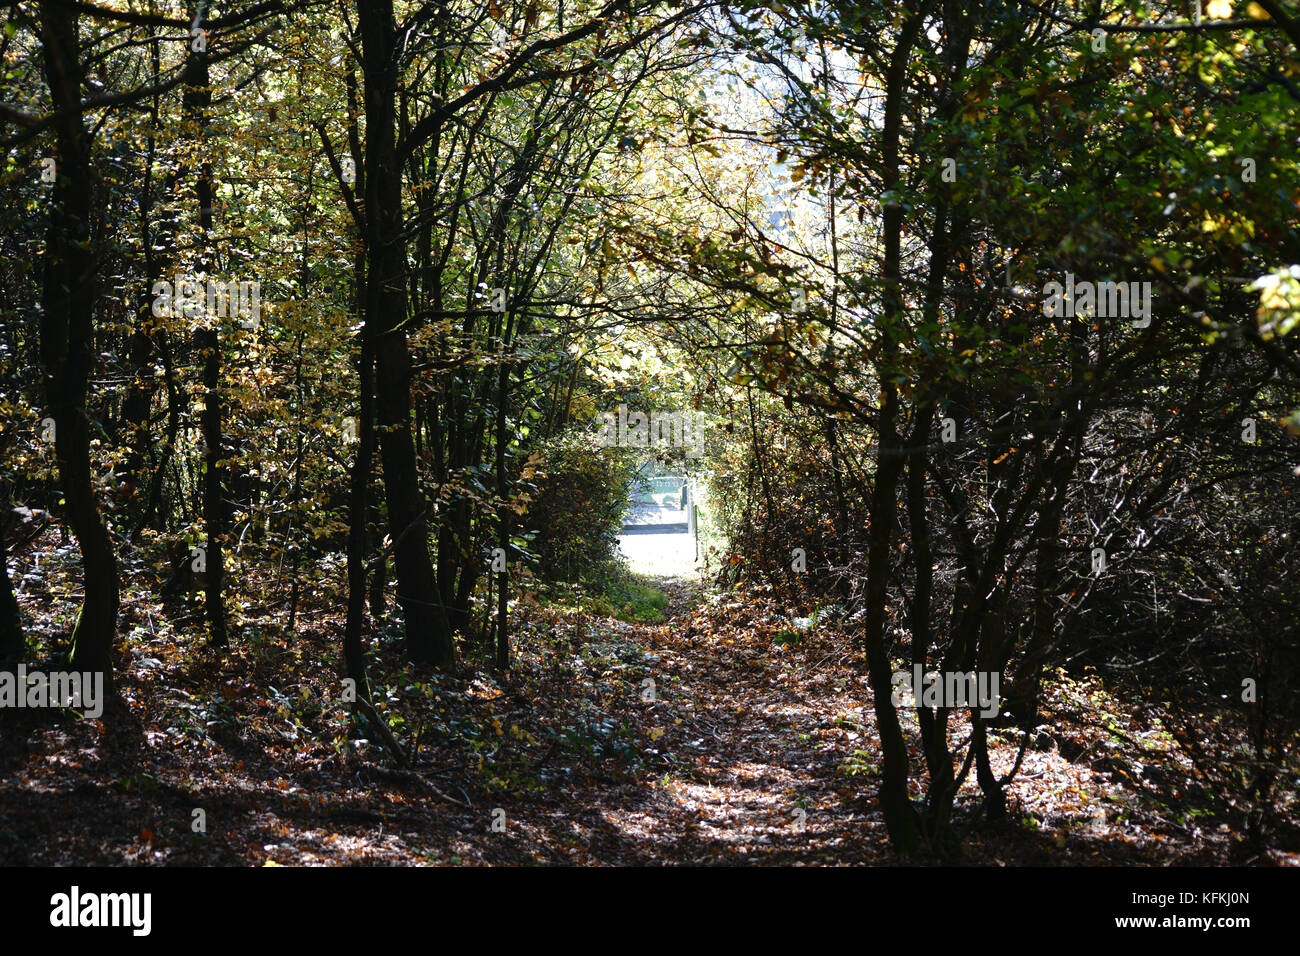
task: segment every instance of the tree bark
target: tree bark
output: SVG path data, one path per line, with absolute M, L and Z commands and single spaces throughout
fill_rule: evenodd
M 0 570 L 3 574 L 3 579 L 0 583 L 0 669 L 9 667 L 22 660 L 25 646 L 21 623 L 20 611 L 13 589 L 7 566 L 8 542 L 8 530 L 11 523 L 12 493 L 12 482 L 6 476 L 0 475 Z M 7 452 L 9 444 L 8 435 L 0 439 L 0 451 Z
M 83 552 L 84 601 L 73 632 L 68 661 L 74 669 L 103 672 L 106 686 L 112 685 L 112 656 L 119 599 L 116 558 L 98 506 L 91 474 L 89 417 L 87 401 L 94 350 L 93 304 L 96 263 L 89 245 L 91 204 L 90 138 L 83 125 L 81 61 L 75 9 L 49 0 L 41 4 L 42 38 L 46 75 L 56 113 L 57 174 L 47 235 L 42 296 L 41 347 L 49 412 L 55 423 L 55 450 L 68 520 Z
M 135 320 L 128 339 L 128 356 L 132 377 L 123 406 L 123 419 L 127 429 L 128 453 L 123 469 L 124 481 L 133 502 L 142 497 L 140 491 L 141 477 L 152 441 L 150 417 L 156 387 L 153 364 L 155 318 L 151 314 L 152 295 L 151 290 L 157 267 L 150 221 L 153 211 L 153 173 L 160 116 L 160 95 L 154 94 L 150 109 L 150 126 L 144 161 L 145 168 L 140 200 L 140 241 L 144 259 L 144 273 L 150 280 L 148 285 L 140 290 Z M 150 44 L 151 80 L 156 86 L 160 73 L 159 40 L 155 37 Z M 142 517 L 146 508 L 141 505 Z
M 366 220 L 368 269 L 365 324 L 374 327 L 378 418 L 390 532 L 393 539 L 398 601 L 404 614 L 407 658 L 412 661 L 448 668 L 454 661 L 454 646 L 436 583 L 428 543 L 427 507 L 421 492 L 411 430 L 411 364 L 407 336 L 407 269 L 402 206 L 402 179 L 395 141 L 397 69 L 395 25 L 391 0 L 372 0 L 359 6 L 359 23 L 362 33 L 366 127 Z
M 374 353 L 372 331 L 368 323 L 362 326 L 359 365 L 360 396 L 356 454 L 350 480 L 348 549 L 347 557 L 348 600 L 343 652 L 345 677 L 354 680 L 357 699 L 370 701 L 370 691 L 365 667 L 362 637 L 366 602 L 366 574 L 369 483 L 372 471 L 375 446 L 374 421 Z M 359 253 L 354 269 L 358 304 L 365 298 L 364 253 Z
M 196 336 L 203 361 L 204 410 L 200 420 L 205 449 L 205 464 L 203 490 L 203 510 L 206 539 L 205 608 L 209 630 L 209 644 L 220 648 L 229 644 L 224 603 L 224 551 L 225 518 L 222 453 L 221 347 L 218 321 L 215 316 L 206 316 L 207 324 Z M 206 52 L 196 50 L 191 46 L 187 55 L 187 78 L 182 109 L 187 123 L 194 122 L 198 128 L 197 146 L 203 157 L 207 155 L 207 130 L 211 102 L 210 79 Z M 209 281 L 213 281 L 215 257 L 211 248 L 213 225 L 213 177 L 211 164 L 205 160 L 200 163 L 196 187 L 199 215 L 202 270 Z M 191 11 L 192 23 L 203 12 L 201 3 L 197 13 Z
M 875 369 L 881 385 L 877 430 L 879 449 L 870 503 L 867 579 L 863 635 L 882 750 L 882 761 L 879 800 L 892 843 L 903 855 L 915 852 L 921 844 L 920 820 L 908 792 L 909 764 L 907 747 L 892 698 L 891 668 L 885 645 L 885 604 L 891 567 L 891 543 L 897 516 L 897 491 L 904 461 L 898 429 L 899 409 L 898 391 L 894 381 L 898 351 L 896 336 L 904 319 L 900 285 L 902 207 L 896 202 L 886 203 L 882 225 L 883 253 L 881 271 L 884 289 L 882 344 L 882 360 Z M 905 24 L 893 52 L 886 80 L 886 98 L 882 145 L 883 158 L 882 185 L 886 192 L 897 186 L 902 103 L 906 70 L 921 24 L 921 15 L 913 12 Z

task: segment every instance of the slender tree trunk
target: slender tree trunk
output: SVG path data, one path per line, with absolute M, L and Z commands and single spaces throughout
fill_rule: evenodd
M 938 405 L 937 390 L 927 389 L 927 395 L 918 410 L 909 441 L 912 450 L 908 458 L 908 508 L 914 553 L 915 581 L 911 618 L 912 640 L 912 664 L 926 672 L 932 635 L 930 622 L 933 588 L 933 560 L 926 492 L 926 485 L 934 415 Z M 917 710 L 930 782 L 923 825 L 934 852 L 944 859 L 953 860 L 961 857 L 961 843 L 949 824 L 957 787 L 951 752 L 947 744 L 948 709 L 941 707 L 932 711 L 923 707 Z M 927 328 L 938 323 L 951 255 L 949 204 L 945 196 L 936 202 L 935 224 L 929 248 L 930 257 L 923 316 Z M 943 113 L 948 118 L 953 110 L 946 103 Z
M 927 671 L 932 640 L 933 559 L 926 483 L 930 465 L 934 413 L 951 383 L 941 379 L 935 384 L 923 375 L 922 398 L 909 439 L 907 506 L 913 546 L 915 582 L 910 619 L 912 634 L 912 665 Z M 917 711 L 925 758 L 930 780 L 923 823 L 933 851 L 946 860 L 960 859 L 962 846 L 950 822 L 958 784 L 947 739 L 949 708 L 940 707 L 933 710 L 922 707 Z M 930 244 L 922 325 L 930 329 L 940 323 L 943 298 L 959 225 L 953 222 L 951 191 L 938 182 Z M 937 119 L 948 125 L 957 111 L 958 101 L 953 91 L 961 88 L 970 44 L 970 17 L 962 12 L 960 3 L 947 0 L 943 4 L 944 68 L 940 75 Z
M 903 459 L 898 452 L 898 436 L 896 428 L 897 402 L 894 387 L 887 385 L 882 387 L 879 430 L 880 450 L 871 498 L 865 616 L 863 637 L 873 693 L 877 725 L 882 747 L 881 781 L 878 795 L 891 840 L 900 853 L 910 854 L 919 848 L 921 835 L 918 816 L 908 793 L 909 763 L 906 743 L 892 698 L 892 673 L 885 645 L 885 604 L 890 571 L 892 534 L 896 517 L 896 496 Z
M 305 404 L 303 381 L 303 348 L 306 330 L 299 330 L 296 340 L 295 391 L 297 410 L 295 432 L 294 466 L 290 497 L 295 509 L 292 513 L 285 543 L 291 551 L 290 564 L 291 583 L 290 606 L 287 629 L 290 634 L 295 633 L 300 591 L 300 568 L 303 543 L 301 533 L 301 517 L 296 509 L 301 502 L 302 468 L 304 448 L 303 435 L 303 411 Z M 307 269 L 303 268 L 303 278 L 305 283 Z
M 99 511 L 91 476 L 89 415 L 87 401 L 94 350 L 93 305 L 96 264 L 89 246 L 91 207 L 90 139 L 84 128 L 81 98 L 82 80 L 76 9 L 48 0 L 41 4 L 43 50 L 46 75 L 56 113 L 57 172 L 47 237 L 42 298 L 41 341 L 49 412 L 55 423 L 55 449 L 67 516 L 83 553 L 84 601 L 73 632 L 69 658 L 74 669 L 103 672 L 106 685 L 112 685 L 112 656 L 119 599 L 117 565 L 111 542 Z
M 171 509 L 163 507 L 163 489 L 167 468 L 171 466 L 180 429 L 180 395 L 169 337 L 166 330 L 159 332 L 158 342 L 159 354 L 162 359 L 167 396 L 167 426 L 158 461 L 150 478 L 149 487 L 142 512 L 132 533 L 136 534 L 151 524 L 161 531 L 166 531 L 170 523 Z
M 407 656 L 410 660 L 447 668 L 454 661 L 454 648 L 430 558 L 427 508 L 421 492 L 411 430 L 411 364 L 407 338 L 407 270 L 402 204 L 402 175 L 396 152 L 396 31 L 391 0 L 370 0 L 358 7 L 363 46 L 366 125 L 366 218 L 368 268 L 365 323 L 374 326 L 378 418 L 381 428 L 380 442 L 398 587 L 397 596 L 404 614 Z
M 372 571 L 369 589 L 369 615 L 376 620 L 380 620 L 386 612 L 385 594 L 387 586 L 389 561 L 382 542 L 381 520 L 377 504 L 367 490 L 367 506 L 369 514 L 367 538 L 370 553 L 374 556 L 370 559 Z M 373 400 L 370 408 L 373 414 Z M 373 370 L 373 352 L 371 360 Z
M 834 420 L 828 419 L 824 422 L 824 430 L 830 451 L 836 506 L 837 532 L 837 564 L 840 570 L 837 578 L 836 587 L 841 600 L 847 604 L 850 596 L 849 556 L 852 550 L 852 534 L 844 480 L 845 459 L 839 444 L 837 428 Z
M 930 620 L 933 588 L 933 559 L 925 483 L 927 464 L 926 449 L 936 403 L 931 399 L 925 403 L 916 418 L 909 441 L 913 449 L 908 461 L 907 508 L 913 548 L 915 571 L 915 584 L 909 621 L 912 637 L 912 664 L 926 670 L 932 632 Z M 917 713 L 930 780 L 924 823 L 927 838 L 941 857 L 952 858 L 960 855 L 959 843 L 950 826 L 950 816 L 955 794 L 955 777 L 951 754 L 947 742 L 947 709 L 918 707 Z
M 16 600 L 7 566 L 8 546 L 8 533 L 12 504 L 12 481 L 0 475 L 0 570 L 3 574 L 3 579 L 0 583 L 0 669 L 5 669 L 19 662 L 24 657 L 25 643 L 21 625 L 20 610 Z M 7 451 L 9 443 L 5 435 L 5 440 L 0 442 L 0 450 Z
M 502 364 L 499 371 L 496 416 L 496 450 L 495 461 L 497 482 L 499 522 L 498 531 L 498 546 L 509 556 L 509 509 L 506 502 L 507 482 L 505 473 L 506 415 L 506 399 L 508 387 L 509 371 L 503 355 Z M 498 613 L 495 667 L 503 673 L 510 667 L 510 651 L 508 623 L 508 571 L 502 571 L 498 577 Z M 504 335 L 502 348 L 504 353 Z
M 878 413 L 878 454 L 870 507 L 866 600 L 863 635 L 882 750 L 882 761 L 879 799 L 891 840 L 898 851 L 908 855 L 919 848 L 921 841 L 920 820 L 908 792 L 909 764 L 907 747 L 892 698 L 891 670 L 885 643 L 885 604 L 892 560 L 891 543 L 897 516 L 897 490 L 904 462 L 898 429 L 899 407 L 896 383 L 897 335 L 903 321 L 901 283 L 901 244 L 902 208 L 897 202 L 885 206 L 883 221 L 883 254 L 881 271 L 884 289 L 883 361 L 877 367 L 881 396 Z M 906 68 L 921 25 L 921 14 L 911 13 L 892 53 L 886 81 L 886 100 L 882 142 L 883 158 L 882 185 L 887 192 L 898 183 L 899 143 Z
M 211 646 L 221 647 L 228 645 L 228 638 L 224 597 L 224 548 L 225 522 L 222 451 L 221 343 L 218 321 L 215 316 L 206 316 L 207 325 L 196 336 L 203 362 L 204 409 L 200 420 L 205 449 L 205 464 L 203 490 L 203 508 L 206 543 L 205 606 Z M 213 230 L 213 179 L 211 163 L 207 161 L 207 131 L 211 102 L 210 79 L 206 52 L 196 50 L 191 47 L 187 55 L 187 80 L 183 103 L 183 113 L 187 121 L 196 123 L 199 131 L 196 145 L 204 159 L 200 164 L 196 185 L 202 253 L 200 260 L 206 278 L 213 282 L 215 259 L 211 245 Z M 201 16 L 204 6 L 200 3 L 197 15 L 192 11 L 192 19 Z
M 140 506 L 140 517 L 133 534 L 143 527 L 148 495 L 141 495 L 141 477 L 152 442 L 150 416 L 156 387 L 152 360 L 153 356 L 156 320 L 151 313 L 152 296 L 151 290 L 157 267 L 151 223 L 153 212 L 153 172 L 160 119 L 160 94 L 154 93 L 150 108 L 150 127 L 144 160 L 145 167 L 140 202 L 140 239 L 144 257 L 144 272 L 150 283 L 141 292 L 135 321 L 128 340 L 128 356 L 132 378 L 123 407 L 123 418 L 128 428 L 127 439 L 130 446 L 123 470 L 125 483 L 131 496 Z M 151 80 L 156 87 L 161 72 L 159 42 L 156 36 L 150 43 Z
M 349 501 L 349 524 L 347 562 L 348 596 L 344 643 L 344 675 L 354 681 L 358 699 L 370 701 L 370 691 L 366 672 L 362 637 L 366 599 L 367 532 L 369 505 L 369 486 L 375 450 L 374 415 L 374 368 L 373 327 L 367 322 L 362 325 L 359 367 L 359 415 L 357 431 L 357 449 L 350 480 Z M 359 250 L 353 267 L 358 310 L 366 296 L 366 283 L 364 251 Z
M 344 675 L 353 681 L 358 699 L 369 703 L 371 696 L 364 656 L 363 632 L 366 600 L 365 588 L 371 525 L 379 523 L 369 494 L 375 451 L 374 352 L 372 323 L 362 323 L 358 372 L 358 395 L 357 450 L 350 478 L 347 559 L 348 598 L 343 651 Z M 359 134 L 356 74 L 350 69 L 345 80 L 349 113 L 348 142 L 356 177 L 355 190 L 364 194 L 367 185 Z M 364 223 L 357 221 L 357 241 L 353 259 L 354 311 L 362 317 L 367 299 L 367 259 L 364 241 Z M 372 616 L 380 616 L 375 604 L 382 604 L 382 583 L 377 597 L 373 588 L 370 596 Z M 381 552 L 375 579 L 382 581 L 386 563 Z

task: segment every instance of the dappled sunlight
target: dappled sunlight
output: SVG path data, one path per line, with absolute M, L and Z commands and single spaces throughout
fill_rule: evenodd
M 54 0 L 7 4 L 0 43 L 0 735 L 0 865 L 864 865 L 1253 866 L 1300 863 L 1300 109 L 1300 0 L 1188 3 L 613 0 L 283 0 L 238 4 Z M 912 891 L 927 914 L 948 897 Z

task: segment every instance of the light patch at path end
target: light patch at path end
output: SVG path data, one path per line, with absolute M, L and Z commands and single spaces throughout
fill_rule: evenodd
M 684 533 L 639 533 L 619 536 L 619 547 L 632 571 L 653 576 L 672 577 L 694 577 L 697 573 L 695 562 L 695 540 L 692 535 Z

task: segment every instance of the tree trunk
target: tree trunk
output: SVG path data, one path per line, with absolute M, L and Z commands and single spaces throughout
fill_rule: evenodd
M 6 669 L 23 659 L 25 646 L 21 625 L 20 610 L 15 597 L 7 567 L 8 529 L 10 523 L 12 503 L 12 483 L 0 474 L 0 570 L 3 574 L 3 579 L 0 583 L 0 669 Z M 0 450 L 7 451 L 8 442 L 4 441 L 0 446 Z
M 499 520 L 498 535 L 498 546 L 509 557 L 509 509 L 507 505 L 507 482 L 505 472 L 505 446 L 507 439 L 506 397 L 508 389 L 509 366 L 503 361 L 499 371 L 496 417 L 496 446 L 495 463 L 497 483 Z M 495 666 L 501 673 L 509 669 L 510 653 L 508 622 L 508 571 L 503 571 L 498 578 L 498 615 Z
M 419 486 L 417 464 L 410 427 L 411 405 L 411 367 L 406 328 L 407 309 L 406 260 L 401 187 L 402 176 L 396 153 L 396 31 L 391 0 L 373 0 L 359 6 L 359 23 L 362 31 L 366 122 L 366 223 L 368 268 L 365 321 L 375 336 L 377 415 L 381 428 L 380 442 L 397 581 L 397 599 L 403 610 L 408 660 L 447 668 L 454 661 L 454 648 L 437 587 L 429 551 L 427 509 Z
M 141 477 L 153 439 L 150 426 L 150 414 L 156 389 L 153 362 L 155 318 L 151 314 L 151 290 L 157 267 L 150 221 L 153 209 L 153 173 L 160 116 L 160 94 L 154 93 L 150 109 L 150 127 L 145 154 L 145 167 L 140 202 L 140 239 L 148 285 L 140 290 L 136 316 L 128 341 L 128 356 L 132 377 L 123 406 L 123 420 L 127 427 L 128 454 L 123 468 L 124 482 L 133 501 L 141 500 Z M 159 39 L 155 37 L 150 44 L 151 79 L 154 85 L 158 85 L 160 73 Z M 141 504 L 138 531 L 142 526 L 147 504 Z
M 904 318 L 900 288 L 902 207 L 896 202 L 886 205 L 882 225 L 883 252 L 881 272 L 884 288 L 883 360 L 876 367 L 881 397 L 878 414 L 878 454 L 870 507 L 864 641 L 882 750 L 882 763 L 879 799 L 893 846 L 903 854 L 913 853 L 921 844 L 920 820 L 908 792 L 909 764 L 907 747 L 892 699 L 891 670 L 885 644 L 885 606 L 892 556 L 890 547 L 897 515 L 897 490 L 904 460 L 898 434 L 899 401 L 896 384 L 897 334 Z M 903 84 L 910 53 L 921 26 L 921 14 L 911 13 L 893 52 L 886 82 L 885 120 L 882 135 L 883 168 L 881 181 L 886 192 L 894 187 L 899 179 L 898 166 Z
M 929 398 L 917 414 L 909 441 L 913 450 L 908 459 L 907 508 L 914 555 L 915 581 L 909 624 L 912 634 L 912 664 L 927 670 L 931 639 L 931 616 L 933 585 L 933 559 L 925 483 L 927 464 L 926 449 L 936 402 Z M 960 855 L 959 842 L 950 825 L 950 816 L 955 796 L 955 777 L 951 754 L 947 742 L 947 709 L 918 707 L 917 713 L 930 780 L 924 823 L 927 838 L 940 856 L 951 859 Z
M 201 428 L 205 449 L 203 509 L 206 538 L 205 610 L 208 620 L 210 645 L 220 647 L 227 646 L 228 638 L 224 600 L 224 552 L 225 514 L 223 496 L 221 366 L 221 352 L 218 319 L 214 316 L 206 316 L 207 326 L 199 331 L 196 337 L 203 360 L 204 409 L 201 418 Z M 187 55 L 187 79 L 182 108 L 186 121 L 196 123 L 199 131 L 196 145 L 203 156 L 207 155 L 207 130 L 211 100 L 209 71 L 206 52 L 194 50 L 192 45 Z M 196 186 L 202 249 L 200 261 L 205 277 L 213 281 L 215 259 L 210 245 L 213 231 L 213 181 L 211 164 L 205 160 L 200 165 Z M 198 15 L 192 11 L 192 22 L 196 22 L 203 8 L 200 4 Z
M 68 520 L 79 543 L 83 558 L 84 596 L 82 608 L 73 631 L 69 659 L 73 669 L 103 672 L 106 686 L 112 686 L 112 655 L 119 599 L 116 559 L 100 513 L 91 476 L 89 415 L 87 401 L 94 348 L 93 305 L 96 262 L 89 247 L 91 203 L 90 139 L 84 128 L 81 98 L 82 82 L 76 11 L 50 0 L 41 4 L 42 34 L 46 75 L 56 113 L 57 172 L 46 244 L 42 298 L 41 343 L 49 412 L 55 423 L 55 450 Z
M 359 366 L 359 415 L 357 433 L 357 450 L 350 479 L 348 548 L 347 556 L 348 599 L 344 643 L 344 675 L 354 681 L 357 699 L 370 701 L 370 691 L 365 667 L 362 637 L 366 600 L 366 573 L 368 533 L 369 487 L 375 449 L 374 420 L 374 353 L 371 325 L 367 323 L 362 326 Z M 358 308 L 365 297 L 364 253 L 359 253 L 354 268 Z

